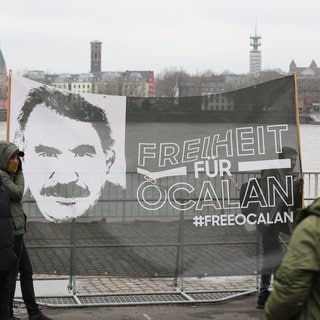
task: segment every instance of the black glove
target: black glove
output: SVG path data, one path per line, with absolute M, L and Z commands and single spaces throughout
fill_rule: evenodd
M 302 194 L 303 186 L 303 179 L 298 179 L 300 180 L 294 181 L 293 185 L 294 191 L 295 194 L 299 194 L 298 193 Z
M 19 162 L 18 166 L 17 171 L 18 172 L 22 170 L 22 162 L 21 158 L 19 158 Z
M 302 179 L 298 179 L 300 180 L 295 181 L 293 185 L 294 199 L 294 208 L 297 209 L 302 207 L 302 201 L 303 187 L 303 183 L 304 183 Z

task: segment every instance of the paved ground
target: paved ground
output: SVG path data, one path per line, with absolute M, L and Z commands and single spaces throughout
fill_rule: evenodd
M 235 226 L 228 228 L 209 228 L 197 229 L 189 220 L 184 222 L 184 230 L 183 239 L 184 243 L 183 252 L 179 250 L 179 221 L 137 221 L 125 223 L 107 223 L 103 221 L 88 223 L 77 223 L 75 227 L 74 236 L 77 247 L 73 254 L 75 271 L 78 276 L 105 276 L 144 277 L 171 277 L 175 274 L 178 260 L 185 276 L 220 276 L 254 274 L 257 270 L 257 238 L 255 232 L 247 232 L 243 226 Z M 27 227 L 26 240 L 34 270 L 36 274 L 68 275 L 70 271 L 71 257 L 71 224 L 62 224 L 35 222 L 30 222 Z

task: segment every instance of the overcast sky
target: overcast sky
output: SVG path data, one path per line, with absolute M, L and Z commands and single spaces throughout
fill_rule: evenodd
M 169 67 L 181 68 L 191 74 L 208 70 L 220 73 L 227 70 L 236 73 L 248 73 L 249 67 L 250 35 L 254 35 L 256 24 L 258 34 L 261 35 L 262 69 L 281 69 L 288 73 L 290 61 L 295 60 L 297 66 L 309 66 L 313 59 L 320 67 L 320 4 L 319 0 L 290 1 L 272 0 L 87 0 L 11 0 L 1 2 L 0 11 L 0 43 L 7 67 L 17 73 L 33 70 L 41 70 L 52 73 L 78 73 L 90 71 L 90 42 L 94 40 L 102 41 L 102 71 L 149 70 L 154 70 L 156 74 Z

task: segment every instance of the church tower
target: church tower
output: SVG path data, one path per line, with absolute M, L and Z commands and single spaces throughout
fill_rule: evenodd
M 255 35 L 251 36 L 250 37 L 250 44 L 251 48 L 250 53 L 250 73 L 257 75 L 259 75 L 261 71 L 261 52 L 259 49 L 259 48 L 261 45 L 261 36 L 257 34 L 257 27 L 255 27 Z
M 93 73 L 101 72 L 101 56 L 102 46 L 102 42 L 101 42 L 97 40 L 91 42 L 91 67 L 90 72 Z

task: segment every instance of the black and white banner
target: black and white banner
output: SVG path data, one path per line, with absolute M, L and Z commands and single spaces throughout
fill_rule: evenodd
M 59 222 L 81 217 L 113 217 L 119 214 L 119 206 L 112 207 L 109 202 L 123 202 L 121 215 L 131 217 L 148 216 L 149 219 L 168 216 L 177 216 L 182 212 L 191 219 L 195 227 L 216 227 L 265 223 L 273 223 L 268 215 L 256 212 L 242 213 L 253 204 L 270 208 L 277 206 L 276 199 L 280 197 L 288 207 L 294 206 L 293 191 L 293 180 L 301 174 L 299 138 L 295 94 L 294 77 L 290 76 L 235 91 L 196 97 L 156 98 L 142 98 L 75 93 L 61 90 L 14 75 L 12 79 L 10 118 L 10 140 L 16 143 L 26 154 L 23 164 L 26 180 L 26 198 L 35 200 L 37 211 L 50 221 Z M 291 168 L 290 157 L 280 157 L 284 147 L 289 147 L 297 151 L 297 157 L 292 178 L 285 179 L 284 185 L 276 176 L 268 181 L 271 192 L 265 193 L 260 183 L 261 172 L 268 170 L 286 170 Z M 277 223 L 292 219 L 292 213 L 286 212 L 285 216 L 279 214 Z M 243 183 L 248 182 L 245 197 L 240 200 L 240 189 Z

